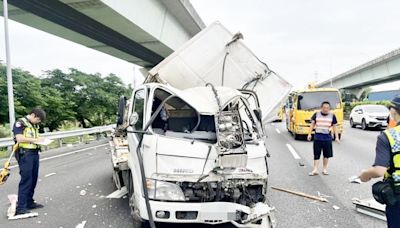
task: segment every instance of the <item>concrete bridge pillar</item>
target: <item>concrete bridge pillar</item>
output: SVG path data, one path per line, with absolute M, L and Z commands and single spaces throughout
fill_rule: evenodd
M 345 89 L 345 93 L 349 93 L 355 95 L 355 96 L 358 100 L 360 99 L 362 94 L 365 90 L 367 88 L 354 88 L 352 89 Z

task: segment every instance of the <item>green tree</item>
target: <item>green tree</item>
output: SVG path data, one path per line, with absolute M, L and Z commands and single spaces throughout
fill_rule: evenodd
M 47 116 L 45 123 L 45 125 L 50 129 L 48 130 L 53 131 L 57 129 L 62 125 L 64 121 L 70 120 L 71 121 L 75 120 L 75 112 L 71 109 L 75 104 L 71 101 L 67 99 L 64 99 L 61 92 L 55 88 L 44 86 L 42 89 L 42 95 L 45 102 L 42 106 L 46 112 Z
M 127 88 L 119 78 L 115 75 L 111 74 L 103 78 L 100 74 L 88 74 L 75 69 L 70 69 L 70 73 L 64 73 L 59 70 L 48 71 L 45 78 L 43 80 L 45 85 L 54 87 L 61 91 L 63 97 L 73 102 L 71 110 L 74 111 L 75 119 L 80 122 L 83 127 L 97 126 L 115 122 L 118 98 L 122 95 L 129 95 L 131 87 Z
M 34 107 L 40 106 L 44 104 L 41 94 L 40 80 L 28 72 L 18 68 L 12 70 L 13 80 L 14 96 L 14 100 L 15 112 L 16 118 L 20 118 L 24 115 Z M 4 124 L 9 122 L 8 111 L 8 97 L 7 90 L 6 67 L 0 63 L 0 123 Z
M 64 72 L 58 69 L 47 71 L 42 78 L 36 77 L 24 70 L 18 68 L 13 70 L 14 92 L 14 99 L 16 115 L 17 118 L 22 117 L 34 107 L 41 107 L 47 112 L 47 119 L 44 124 L 52 131 L 57 129 L 66 121 L 79 121 L 83 127 L 88 127 L 107 124 L 115 122 L 116 118 L 117 106 L 118 100 L 121 95 L 129 95 L 131 91 L 130 86 L 125 86 L 123 82 L 116 75 L 112 74 L 103 77 L 99 74 L 88 74 L 75 69 L 70 69 L 69 72 Z M 8 123 L 8 110 L 6 73 L 6 69 L 4 65 L 0 63 L 0 124 Z

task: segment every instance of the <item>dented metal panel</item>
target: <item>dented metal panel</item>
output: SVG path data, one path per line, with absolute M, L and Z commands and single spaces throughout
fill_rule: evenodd
M 289 93 L 292 87 L 288 82 L 274 72 L 251 51 L 241 40 L 239 34 L 234 35 L 218 22 L 215 22 L 199 33 L 177 50 L 149 71 L 149 76 L 146 80 L 146 82 L 156 81 L 170 84 L 170 85 L 179 89 L 184 89 L 201 86 L 205 86 L 206 83 L 210 83 L 216 86 L 222 86 L 237 89 L 246 89 L 255 91 L 259 97 L 263 116 L 263 121 L 266 121 L 275 114 L 280 104 L 286 97 Z

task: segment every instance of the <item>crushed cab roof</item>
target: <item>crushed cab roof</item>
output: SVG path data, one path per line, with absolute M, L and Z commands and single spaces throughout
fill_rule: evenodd
M 199 112 L 205 114 L 216 114 L 219 110 L 217 100 L 211 87 L 196 87 L 183 90 L 174 90 L 177 96 L 178 96 L 188 103 Z M 220 101 L 221 106 L 224 107 L 228 103 L 234 99 L 243 96 L 242 93 L 235 89 L 224 87 L 215 87 Z

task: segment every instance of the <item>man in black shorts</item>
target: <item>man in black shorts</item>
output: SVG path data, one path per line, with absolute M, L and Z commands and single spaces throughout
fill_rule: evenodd
M 332 138 L 330 130 L 332 129 L 335 134 L 336 141 L 340 143 L 338 133 L 336 128 L 337 120 L 335 115 L 331 112 L 330 108 L 330 104 L 327 100 L 321 103 L 321 110 L 317 112 L 312 116 L 311 121 L 312 120 L 307 139 L 311 141 L 312 137 L 311 133 L 315 128 L 314 140 L 313 144 L 314 156 L 314 166 L 312 172 L 308 175 L 313 176 L 318 175 L 318 169 L 321 152 L 323 152 L 323 175 L 329 175 L 327 170 L 329 158 L 333 156 L 332 143 Z

